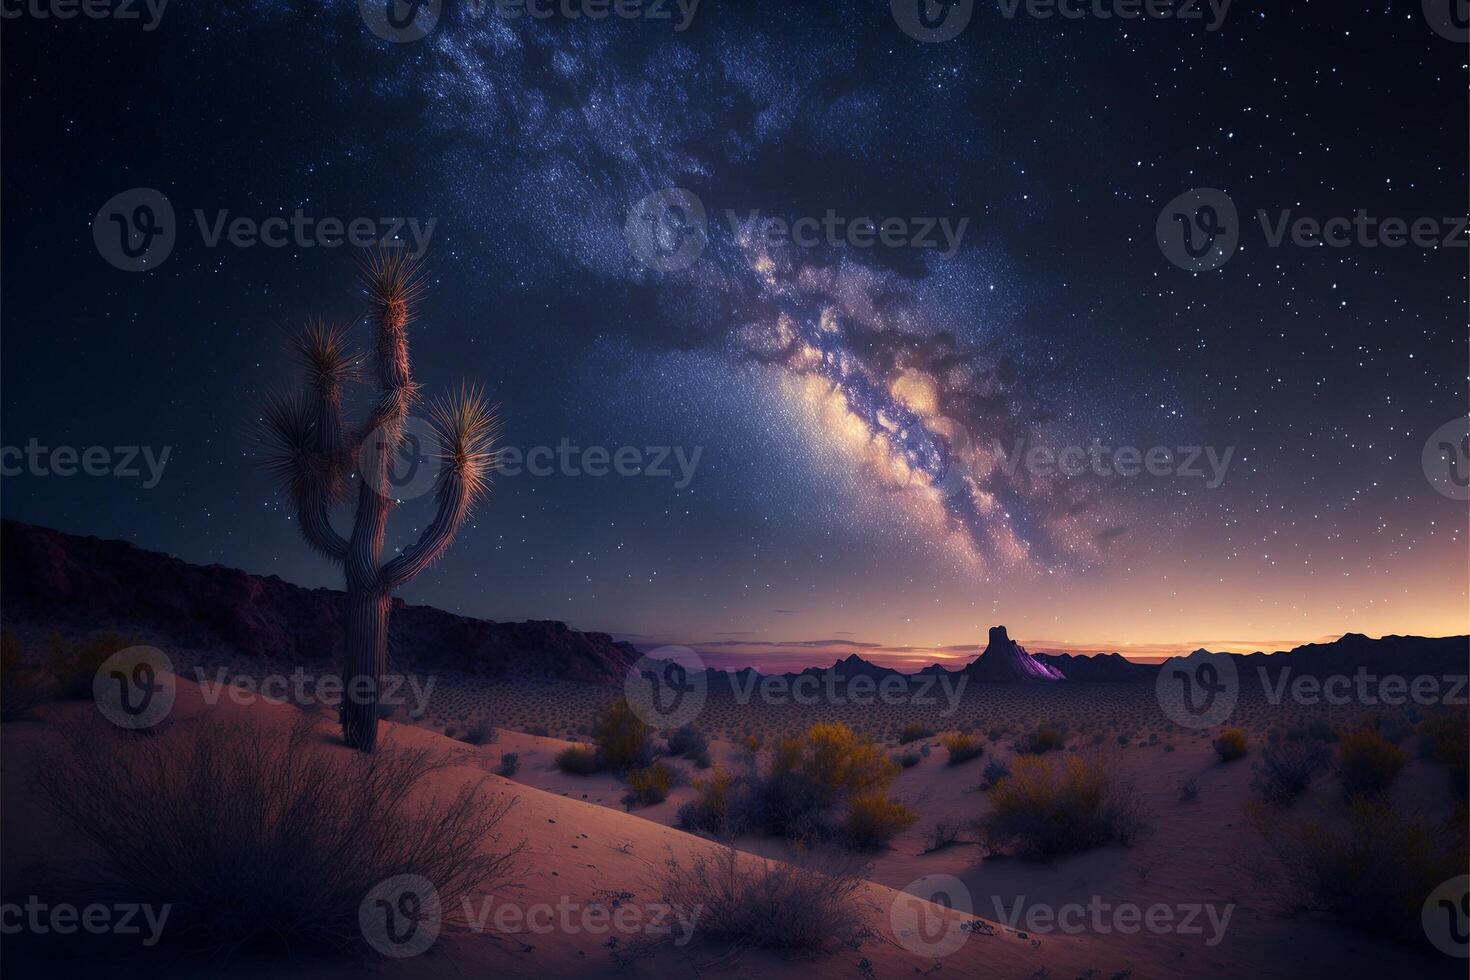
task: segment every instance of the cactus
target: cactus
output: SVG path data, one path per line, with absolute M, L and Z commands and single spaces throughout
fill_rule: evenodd
M 350 350 L 347 327 L 313 320 L 291 341 L 292 350 L 305 376 L 300 387 L 267 397 L 262 410 L 263 464 L 280 482 L 308 545 L 343 567 L 346 591 L 346 632 L 341 719 L 344 742 L 360 751 L 371 752 L 376 740 L 378 691 L 386 664 L 389 614 L 393 592 L 443 556 L 476 501 L 487 491 L 498 419 L 479 388 L 466 386 L 432 403 L 427 413 L 441 464 L 436 483 L 436 513 L 417 541 L 386 562 L 380 560 L 388 517 L 398 501 L 389 495 L 392 462 L 404 441 L 404 423 L 420 392 L 410 370 L 407 334 L 413 304 L 423 288 L 421 268 L 406 252 L 383 250 L 363 263 L 363 279 L 371 304 L 377 396 L 366 418 L 355 428 L 344 418 L 344 389 L 358 381 L 359 358 Z M 333 527 L 333 506 L 346 503 L 356 494 L 355 519 L 346 538 Z

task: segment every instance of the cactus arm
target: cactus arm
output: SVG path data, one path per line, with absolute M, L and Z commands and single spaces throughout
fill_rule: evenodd
M 396 588 L 416 576 L 445 553 L 477 500 L 488 490 L 490 470 L 494 462 L 492 447 L 498 428 L 497 415 L 479 390 L 462 386 L 458 392 L 435 403 L 430 410 L 430 420 L 440 447 L 439 458 L 443 467 L 437 485 L 437 507 L 435 516 L 417 541 L 385 565 L 381 577 L 388 588 Z

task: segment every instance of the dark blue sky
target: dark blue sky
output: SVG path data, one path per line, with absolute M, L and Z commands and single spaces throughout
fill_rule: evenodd
M 1343 632 L 1465 632 L 1466 508 L 1429 488 L 1419 459 L 1426 437 L 1466 409 L 1465 249 L 1272 246 L 1254 215 L 1444 218 L 1466 214 L 1466 48 L 1437 36 L 1415 2 L 1234 4 L 1217 31 L 1200 22 L 1011 18 L 984 2 L 958 38 L 925 44 L 900 31 L 887 3 L 703 2 L 683 32 L 670 21 L 511 20 L 451 2 L 425 40 L 392 44 L 370 32 L 354 4 L 169 5 L 158 24 L 16 17 L 4 29 L 3 444 L 171 450 L 157 487 L 126 476 L 6 476 L 4 515 L 311 583 L 339 585 L 336 570 L 308 553 L 265 477 L 250 465 L 249 433 L 259 395 L 289 379 L 281 334 L 311 313 L 352 320 L 363 313 L 352 247 L 208 245 L 206 228 L 221 219 L 415 217 L 427 228 L 430 283 L 412 338 L 416 372 L 429 391 L 477 379 L 503 404 L 507 446 L 634 448 L 645 465 L 667 446 L 699 460 L 686 484 L 671 453 L 668 476 L 580 475 L 505 475 L 446 560 L 406 589 L 408 599 L 493 618 L 546 617 L 657 641 L 757 644 L 819 639 L 927 646 L 973 643 L 996 621 L 1033 646 L 1275 645 Z M 1183 475 L 1067 478 L 1006 473 L 993 447 L 1208 447 L 1234 455 L 1217 488 Z M 737 238 L 726 215 L 869 218 L 965 229 L 955 248 L 762 245 Z M 1218 271 L 1194 274 L 1169 263 L 1154 234 L 1164 204 L 1194 188 L 1221 188 L 1239 209 L 1241 249 Z M 91 227 L 104 201 L 138 186 L 161 191 L 177 215 L 173 252 L 149 272 L 121 272 L 99 256 Z M 644 196 L 677 186 L 708 211 L 708 245 L 689 268 L 649 271 L 624 234 L 629 213 Z M 430 508 L 418 497 L 394 517 L 395 541 L 408 541 Z

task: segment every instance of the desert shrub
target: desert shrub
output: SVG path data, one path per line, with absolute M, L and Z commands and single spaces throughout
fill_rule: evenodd
M 866 881 L 854 869 L 829 870 L 741 858 L 734 848 L 724 848 L 714 857 L 699 856 L 687 868 L 670 857 L 659 885 L 665 902 L 677 909 L 699 910 L 698 934 L 701 938 L 744 947 L 758 947 L 791 952 L 822 953 L 857 944 L 869 934 L 867 922 L 877 909 L 866 895 Z
M 94 679 L 103 662 L 114 654 L 136 644 L 113 633 L 99 633 L 82 640 L 69 639 L 56 635 L 50 636 L 45 668 L 55 682 L 55 696 L 61 700 L 92 700 L 94 690 Z
M 88 865 L 90 893 L 115 894 L 129 901 L 173 904 L 166 934 L 213 949 L 316 946 L 343 949 L 360 948 L 359 908 L 369 890 L 391 876 L 414 872 L 434 882 L 446 910 L 459 909 L 461 897 L 503 884 L 515 873 L 519 845 L 493 852 L 483 850 L 514 801 L 488 799 L 480 783 L 465 785 L 452 798 L 422 798 L 422 783 L 451 759 L 381 741 L 372 754 L 322 748 L 313 716 L 302 714 L 288 727 L 208 722 L 175 726 L 147 740 L 82 726 L 67 733 L 60 755 L 39 761 L 32 776 L 41 796 L 72 830 L 96 848 L 101 860 Z
M 899 744 L 905 744 L 930 737 L 934 734 L 931 728 L 919 722 L 909 722 L 901 729 L 898 735 Z
M 955 766 L 980 756 L 984 751 L 984 744 L 978 737 L 961 733 L 954 733 L 945 736 L 941 741 L 948 753 L 948 765 Z
M 591 738 L 597 749 L 598 759 L 601 767 L 619 772 L 648 765 L 652 757 L 652 730 L 637 714 L 625 698 L 618 698 L 593 725 Z
M 1347 733 L 1342 737 L 1339 747 L 1336 771 L 1345 795 L 1351 798 L 1361 796 L 1377 796 L 1389 790 L 1407 760 L 1406 754 L 1396 745 L 1386 740 L 1375 730 L 1364 728 Z
M 1470 729 L 1470 715 L 1462 709 L 1451 708 L 1437 712 L 1422 720 L 1420 724 L 1421 744 L 1427 742 L 1426 756 L 1446 766 L 1449 772 L 1452 792 L 1458 800 L 1464 802 L 1470 789 Z
M 490 725 L 483 723 L 476 723 L 464 732 L 460 740 L 472 745 L 479 746 L 494 743 L 498 735 L 497 731 Z
M 600 767 L 596 748 L 584 745 L 573 745 L 559 752 L 554 758 L 554 765 L 562 772 L 575 775 L 588 775 L 598 772 Z
M 888 827 L 899 819 L 899 810 L 881 811 L 869 803 L 862 804 L 856 816 L 851 813 L 851 800 L 884 792 L 899 768 L 872 740 L 859 738 L 848 726 L 828 722 L 813 725 L 802 738 L 780 737 L 769 743 L 769 758 L 763 771 L 754 769 L 734 780 L 720 772 L 709 780 L 695 781 L 697 799 L 680 810 L 681 825 L 726 834 L 753 832 L 803 841 L 842 835 L 851 841 L 871 842 L 870 827 Z
M 1010 773 L 991 790 L 992 810 L 977 824 L 991 850 L 1010 848 L 1023 854 L 1052 855 L 1071 853 L 1115 842 L 1129 844 L 1143 827 L 1133 786 L 1119 780 L 1107 769 L 1103 757 L 1095 755 L 1075 755 L 1055 760 L 1032 756 L 1014 758 Z
M 25 718 L 48 697 L 48 687 L 43 672 L 25 662 L 23 647 L 18 637 L 12 632 L 7 631 L 0 635 L 0 721 L 11 721 Z
M 1212 742 L 1214 749 L 1222 762 L 1231 762 L 1244 757 L 1248 751 L 1248 742 L 1245 733 L 1239 729 L 1228 729 Z
M 1179 803 L 1185 803 L 1193 802 L 1198 799 L 1199 791 L 1197 780 L 1191 777 L 1183 781 L 1180 786 L 1179 795 Z
M 732 831 L 731 819 L 732 801 L 736 788 L 734 777 L 721 766 L 716 765 L 708 777 L 693 779 L 695 798 L 681 805 L 677 815 L 678 825 L 684 829 L 728 836 Z
M 502 754 L 499 766 L 497 770 L 498 774 L 504 777 L 509 778 L 515 776 L 519 768 L 519 757 L 517 752 L 507 752 Z
M 909 751 L 893 757 L 894 759 L 902 768 L 907 769 L 915 766 L 921 761 L 922 757 L 919 752 Z
M 526 730 L 527 734 L 540 737 L 548 737 L 550 733 L 546 727 L 541 725 L 529 725 Z
M 645 768 L 629 770 L 626 775 L 628 791 L 623 798 L 623 802 L 630 810 L 635 806 L 649 806 L 665 801 L 673 787 L 678 781 L 677 771 L 660 760 Z
M 924 835 L 924 853 L 930 853 L 958 844 L 961 828 L 960 824 L 954 821 L 940 819 Z
M 919 816 L 906 806 L 878 791 L 855 796 L 848 800 L 842 831 L 848 846 L 858 851 L 874 851 L 886 848 L 892 838 L 916 822 Z
M 1030 754 L 1039 755 L 1063 748 L 1065 744 L 1065 735 L 1054 725 L 1047 724 L 1041 726 L 1033 732 L 1022 737 L 1017 745 L 1017 752 L 1021 754 Z
M 1444 880 L 1463 873 L 1468 861 L 1462 823 L 1457 830 L 1451 823 L 1432 823 L 1382 802 L 1359 797 L 1348 804 L 1346 817 L 1315 817 L 1293 821 L 1283 820 L 1276 811 L 1254 806 L 1250 811 L 1252 823 L 1277 853 L 1294 897 L 1305 908 L 1322 911 L 1353 928 L 1410 939 L 1422 939 L 1421 912 L 1425 897 Z
M 1330 752 L 1318 742 L 1296 741 L 1270 745 L 1261 752 L 1261 760 L 1251 785 L 1257 794 L 1268 803 L 1283 805 L 1294 799 L 1308 787 L 1315 776 L 1326 768 L 1330 760 Z
M 999 759 L 993 759 L 985 765 L 980 786 L 981 790 L 989 790 L 1010 774 L 1010 768 L 1007 762 Z
M 669 754 L 693 759 L 701 755 L 708 757 L 709 743 L 707 736 L 690 725 L 685 725 L 678 729 L 669 736 L 667 743 Z

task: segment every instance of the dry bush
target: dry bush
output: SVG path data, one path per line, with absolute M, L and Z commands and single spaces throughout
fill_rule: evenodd
M 1261 752 L 1261 761 L 1251 785 L 1254 791 L 1266 802 L 1276 805 L 1284 805 L 1305 791 L 1315 777 L 1327 768 L 1331 754 L 1322 743 L 1314 741 L 1281 742 L 1267 747 Z
M 554 758 L 554 765 L 562 772 L 575 775 L 589 775 L 597 772 L 600 768 L 597 750 L 591 746 L 581 745 L 573 745 L 559 752 Z
M 498 733 L 496 729 L 488 724 L 481 722 L 472 726 L 463 733 L 460 740 L 474 746 L 481 746 L 494 743 L 498 737 Z
M 1294 897 L 1304 908 L 1325 912 L 1353 928 L 1411 939 L 1423 939 L 1420 917 L 1425 898 L 1442 882 L 1464 872 L 1468 860 L 1463 825 L 1448 821 L 1437 824 L 1382 802 L 1361 798 L 1350 802 L 1345 819 L 1336 815 L 1287 820 L 1277 811 L 1255 805 L 1247 809 L 1253 824 L 1278 855 Z
M 1463 708 L 1451 707 L 1436 712 L 1423 720 L 1420 726 L 1420 734 L 1427 746 L 1427 756 L 1448 767 L 1452 794 L 1463 803 L 1470 792 L 1470 730 L 1470 716 Z
M 103 662 L 112 655 L 137 644 L 132 641 L 111 633 L 97 633 L 84 640 L 67 639 L 55 634 L 50 637 L 46 668 L 55 681 L 55 696 L 61 700 L 91 700 L 94 695 L 94 679 Z
M 984 751 L 984 744 L 978 737 L 961 733 L 953 733 L 945 736 L 941 741 L 948 753 L 948 765 L 958 765 L 982 755 Z
M 621 772 L 646 766 L 652 758 L 652 730 L 637 714 L 625 698 L 618 698 L 592 726 L 591 739 L 596 746 L 600 768 Z
M 321 745 L 311 716 L 302 714 L 292 725 L 231 724 L 209 721 L 173 727 L 152 739 L 87 726 L 69 731 L 60 757 L 39 761 L 32 775 L 40 794 L 72 829 L 99 850 L 104 860 L 90 867 L 89 889 L 153 904 L 173 903 L 168 933 L 209 948 L 296 947 L 360 948 L 359 906 L 370 889 L 392 875 L 417 874 L 434 883 L 446 910 L 457 909 L 461 897 L 505 882 L 514 874 L 519 845 L 483 851 L 514 800 L 488 801 L 479 783 L 464 785 L 452 799 L 437 800 L 421 790 L 426 777 L 452 763 L 446 757 L 384 743 L 373 754 L 347 753 Z
M 1031 734 L 1023 736 L 1017 743 L 1015 747 L 1016 754 L 1025 754 L 1040 755 L 1052 751 L 1062 749 L 1065 745 L 1065 734 L 1055 726 L 1050 724 L 1044 724 Z
M 14 633 L 7 631 L 0 635 L 0 721 L 20 720 L 30 716 L 34 709 L 46 701 L 50 693 L 43 672 L 25 662 L 23 647 L 18 637 Z
M 679 781 L 678 771 L 660 761 L 641 769 L 630 770 L 626 776 L 629 792 L 623 797 L 623 802 L 630 810 L 635 806 L 648 806 L 663 802 L 668 796 L 671 790 Z
M 906 806 L 888 797 L 880 791 L 852 797 L 848 802 L 842 832 L 849 847 L 861 851 L 877 851 L 887 847 L 891 839 L 917 821 L 918 815 Z
M 519 754 L 516 752 L 507 752 L 502 754 L 497 773 L 502 776 L 508 778 L 514 777 L 518 771 L 519 767 Z
M 931 737 L 934 731 L 928 726 L 919 722 L 908 722 L 900 731 L 898 735 L 899 744 L 907 744 L 914 741 Z
M 834 869 L 750 860 L 743 866 L 734 847 L 721 849 L 715 857 L 699 856 L 687 868 L 670 856 L 660 883 L 663 900 L 675 909 L 699 911 L 695 934 L 702 940 L 728 943 L 737 948 L 752 947 L 817 954 L 830 952 L 843 945 L 855 945 L 870 934 L 867 923 L 877 908 L 866 895 L 866 882 L 858 870 L 844 866 Z
M 940 819 L 924 835 L 924 846 L 923 853 L 930 853 L 944 849 L 959 843 L 960 839 L 961 825 L 955 821 Z
M 1053 855 L 1071 853 L 1115 842 L 1129 844 L 1142 830 L 1143 822 L 1133 786 L 1114 777 L 1100 755 L 1074 755 L 1054 760 L 1032 755 L 1013 758 L 1010 773 L 991 790 L 992 809 L 977 825 L 991 850 L 1010 849 L 1026 855 Z
M 1241 729 L 1229 729 L 1224 732 L 1214 741 L 1213 746 L 1217 754 L 1222 762 L 1232 762 L 1244 757 L 1248 751 L 1248 742 L 1247 737 Z
M 736 781 L 728 771 L 716 764 L 708 777 L 692 780 L 696 795 L 695 799 L 681 805 L 678 812 L 678 825 L 684 829 L 716 834 L 722 837 L 731 835 L 734 829 L 731 824 L 733 795 L 736 791 Z
M 1392 785 L 1407 761 L 1406 753 L 1372 729 L 1364 728 L 1344 734 L 1340 742 L 1336 772 L 1345 795 L 1351 798 L 1362 796 L 1375 797 L 1385 793 Z

